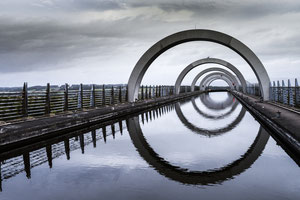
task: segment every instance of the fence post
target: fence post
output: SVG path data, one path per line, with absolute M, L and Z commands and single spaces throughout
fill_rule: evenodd
M 119 86 L 119 103 L 122 103 L 122 86 Z
M 144 86 L 142 84 L 141 89 L 141 100 L 144 100 Z
M 148 99 L 148 86 L 146 84 L 145 91 L 145 99 Z
M 67 111 L 68 109 L 68 85 L 69 84 L 65 83 L 64 94 L 64 111 Z
M 51 84 L 47 83 L 46 92 L 46 99 L 45 110 L 45 114 L 50 114 L 50 108 L 51 110 L 50 105 L 50 85 Z
M 105 90 L 105 86 L 103 83 L 102 90 L 102 105 L 105 106 L 106 97 Z
M 300 104 L 299 100 L 300 96 L 300 89 L 298 83 L 297 78 L 295 78 L 295 104 L 294 102 L 295 106 L 295 107 L 299 107 L 300 105 L 298 104 Z
M 22 94 L 22 111 L 23 117 L 27 117 L 28 115 L 28 89 L 27 82 L 24 82 Z
M 276 102 L 278 98 L 278 93 L 275 81 L 273 81 L 273 98 L 274 96 L 273 101 L 275 101 Z
M 158 95 L 158 86 L 156 84 L 155 89 L 155 97 L 159 96 Z
M 294 106 L 294 102 L 293 99 L 294 101 L 293 96 L 293 88 L 291 87 L 291 83 L 289 78 L 288 80 L 288 103 L 289 105 Z
M 283 102 L 284 104 L 288 104 L 288 91 L 285 85 L 284 79 L 283 81 L 282 79 L 282 84 L 283 98 Z
M 158 93 L 160 94 L 158 94 L 160 98 L 161 96 L 161 86 L 159 84 L 158 89 L 159 89 Z
M 277 86 L 278 98 L 278 102 L 282 101 L 281 100 L 281 92 L 280 83 L 281 82 L 277 81 Z
M 94 108 L 96 103 L 95 100 L 95 86 L 93 83 L 91 86 L 90 101 L 90 107 Z
M 83 108 L 83 85 L 81 84 L 79 85 L 78 96 L 78 108 L 81 109 Z
M 128 84 L 126 87 L 125 99 L 127 100 L 124 100 L 128 102 Z
M 114 86 L 112 86 L 111 91 L 111 104 L 113 105 L 115 103 L 114 98 Z
M 150 84 L 149 89 L 149 96 L 150 100 L 152 97 L 152 91 L 151 93 L 152 88 Z

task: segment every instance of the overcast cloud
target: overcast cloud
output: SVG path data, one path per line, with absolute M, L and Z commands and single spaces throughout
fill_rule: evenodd
M 26 81 L 31 85 L 45 85 L 48 81 L 52 84 L 75 83 L 126 83 L 135 64 L 143 53 L 156 42 L 166 36 L 175 32 L 193 28 L 217 30 L 232 35 L 250 47 L 262 61 L 270 76 L 271 80 L 299 78 L 300 70 L 300 1 L 285 0 L 279 1 L 261 0 L 241 1 L 237 0 L 215 1 L 154 0 L 150 1 L 130 0 L 8 0 L 1 0 L 0 5 L 0 86 L 17 86 Z M 143 81 L 146 84 L 173 84 L 183 67 L 196 60 L 206 57 L 216 57 L 227 60 L 238 67 L 249 81 L 255 82 L 255 76 L 245 61 L 232 51 L 222 46 L 206 42 L 194 42 L 180 45 L 173 48 L 162 55 L 152 64 Z M 192 71 L 184 82 L 188 84 L 200 69 Z

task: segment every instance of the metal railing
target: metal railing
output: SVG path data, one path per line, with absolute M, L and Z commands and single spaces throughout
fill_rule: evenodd
M 284 104 L 295 107 L 300 108 L 300 87 L 299 87 L 297 79 L 295 79 L 295 85 L 291 87 L 291 83 L 289 79 L 288 82 L 288 86 L 285 86 L 285 82 L 283 80 L 281 86 L 278 80 L 276 85 L 274 80 L 273 85 L 270 84 L 270 101 L 278 102 Z

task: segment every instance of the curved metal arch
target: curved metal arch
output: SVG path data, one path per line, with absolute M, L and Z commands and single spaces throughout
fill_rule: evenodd
M 264 129 L 260 127 L 259 131 L 253 143 L 249 148 L 246 153 L 242 155 L 240 159 L 228 164 L 222 168 L 204 171 L 190 171 L 171 164 L 162 158 L 154 151 L 145 138 L 141 129 L 138 116 L 127 120 L 127 128 L 132 141 L 134 145 L 141 157 L 159 173 L 164 176 L 172 180 L 185 184 L 202 185 L 217 184 L 233 178 L 248 169 L 259 157 L 263 151 L 268 141 L 269 137 L 268 133 Z
M 216 119 L 214 120 L 222 119 L 234 112 L 238 104 L 238 100 L 237 102 L 236 100 L 234 104 L 229 111 L 225 113 L 218 116 L 212 115 L 205 113 L 204 112 L 200 110 L 195 101 L 195 100 L 194 96 L 191 100 L 192 102 L 192 104 L 194 108 L 198 113 L 199 114 L 204 117 L 210 119 Z
M 183 114 L 179 103 L 176 103 L 175 106 L 175 110 L 178 117 L 183 124 L 194 133 L 210 137 L 214 136 L 218 136 L 223 134 L 233 129 L 240 123 L 244 116 L 246 112 L 246 109 L 242 107 L 242 108 L 239 114 L 235 120 L 225 127 L 212 130 L 201 128 L 198 127 L 189 122 Z
M 185 76 L 193 69 L 199 66 L 206 64 L 218 64 L 223 66 L 231 70 L 238 78 L 241 84 L 243 92 L 246 92 L 246 88 L 247 86 L 246 81 L 241 72 L 234 66 L 230 63 L 224 60 L 219 59 L 215 58 L 205 58 L 196 61 L 188 65 L 180 74 L 177 79 L 175 83 L 175 90 L 176 94 L 179 94 L 180 90 L 180 87 Z M 202 75 L 208 72 L 213 71 L 217 71 L 215 70 L 208 70 L 214 68 L 209 68 L 200 72 L 194 79 L 191 85 L 191 91 L 194 91 L 194 88 L 197 81 Z M 221 68 L 216 68 L 219 69 L 223 69 Z
M 223 80 L 223 81 L 227 82 L 223 79 L 222 78 L 222 76 L 218 75 L 214 77 L 213 78 L 206 81 L 203 85 L 205 85 L 207 87 L 211 85 L 211 83 L 217 80 Z
M 209 58 L 207 59 L 211 59 L 216 62 L 213 63 L 223 65 L 225 67 L 226 67 L 235 73 L 235 74 L 238 78 L 242 86 L 242 89 L 244 93 L 246 92 L 247 84 L 247 83 L 243 75 L 242 74 L 235 66 L 228 62 L 224 60 L 213 58 Z M 203 69 L 193 80 L 191 86 L 191 91 L 195 91 L 194 90 L 196 83 L 202 75 L 204 75 L 206 73 Z
M 212 82 L 219 79 L 225 81 L 232 90 L 233 86 L 233 80 L 227 75 L 223 73 L 217 72 L 213 72 L 215 73 L 211 73 L 204 77 L 200 83 L 200 91 L 204 89 L 209 86 Z
M 224 74 L 219 72 L 215 72 L 210 74 L 209 74 L 203 78 L 200 84 L 200 91 L 203 91 L 206 87 L 210 85 L 210 83 L 218 79 L 224 80 L 232 90 L 234 88 L 233 83 L 233 81 L 231 77 L 230 77 L 226 74 Z
M 207 41 L 217 43 L 225 46 L 231 49 L 240 55 L 250 66 L 254 72 L 257 78 L 259 83 L 262 96 L 264 100 L 269 100 L 269 86 L 270 80 L 266 70 L 263 65 L 259 58 L 255 55 L 253 51 L 244 44 L 238 40 L 226 34 L 219 32 L 211 30 L 199 29 L 189 30 L 179 32 L 168 36 L 164 38 L 156 43 L 146 51 L 136 64 L 129 78 L 128 85 L 128 102 L 134 102 L 138 97 L 138 93 L 141 82 L 145 73 L 153 61 L 164 52 L 173 47 L 180 44 L 193 41 Z
M 235 87 L 236 86 L 238 89 L 240 86 L 240 84 L 237 78 L 232 73 L 227 70 L 221 68 L 215 67 L 211 68 L 209 68 L 204 70 L 201 72 L 199 73 L 202 75 L 209 72 L 221 72 L 230 76 L 233 81 Z M 186 75 L 188 72 L 189 71 L 184 72 L 185 68 L 178 77 L 175 84 L 175 88 L 176 94 L 179 94 L 180 90 L 180 87 L 183 79 Z M 199 76 L 198 80 L 200 78 Z M 245 84 L 244 86 L 246 86 Z

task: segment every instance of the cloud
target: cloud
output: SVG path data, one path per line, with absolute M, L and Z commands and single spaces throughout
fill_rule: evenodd
M 231 0 L 221 1 L 205 0 L 201 1 L 167 0 L 140 1 L 136 0 L 88 0 L 84 1 L 76 0 L 13 0 L 0 2 L 0 79 L 9 74 L 18 74 L 37 71 L 44 76 L 50 71 L 78 68 L 84 63 L 82 70 L 90 69 L 93 71 L 95 66 L 101 66 L 102 74 L 107 79 L 107 74 L 120 73 L 120 77 L 112 77 L 111 79 L 127 80 L 122 76 L 129 74 L 137 60 L 149 47 L 162 38 L 177 31 L 196 28 L 211 29 L 224 32 L 237 38 L 247 45 L 262 59 L 263 63 L 272 64 L 272 66 L 265 66 L 270 70 L 273 77 L 281 77 L 280 68 L 284 61 L 288 61 L 287 65 L 297 74 L 300 70 L 296 67 L 299 62 L 300 42 L 299 36 L 300 26 L 298 20 L 300 16 L 300 2 L 291 0 L 283 1 L 268 1 L 264 0 L 244 1 Z M 176 48 L 176 52 L 168 54 L 162 61 L 154 65 L 164 64 L 167 72 L 175 65 L 184 66 L 192 59 L 200 59 L 200 56 L 206 56 L 215 55 L 229 60 L 239 60 L 235 54 L 230 54 L 222 49 L 204 44 L 198 47 L 186 45 Z M 190 59 L 180 58 L 180 55 L 188 55 L 194 52 Z M 155 77 L 150 80 L 157 80 L 161 76 L 153 72 Z M 237 65 L 245 66 L 245 62 L 237 61 Z M 88 82 L 88 79 L 82 79 L 82 82 Z M 192 51 L 188 48 L 197 48 Z M 60 82 L 57 78 L 54 82 Z M 0 81 L 0 85 L 5 84 Z M 86 77 L 94 75 L 90 74 Z

